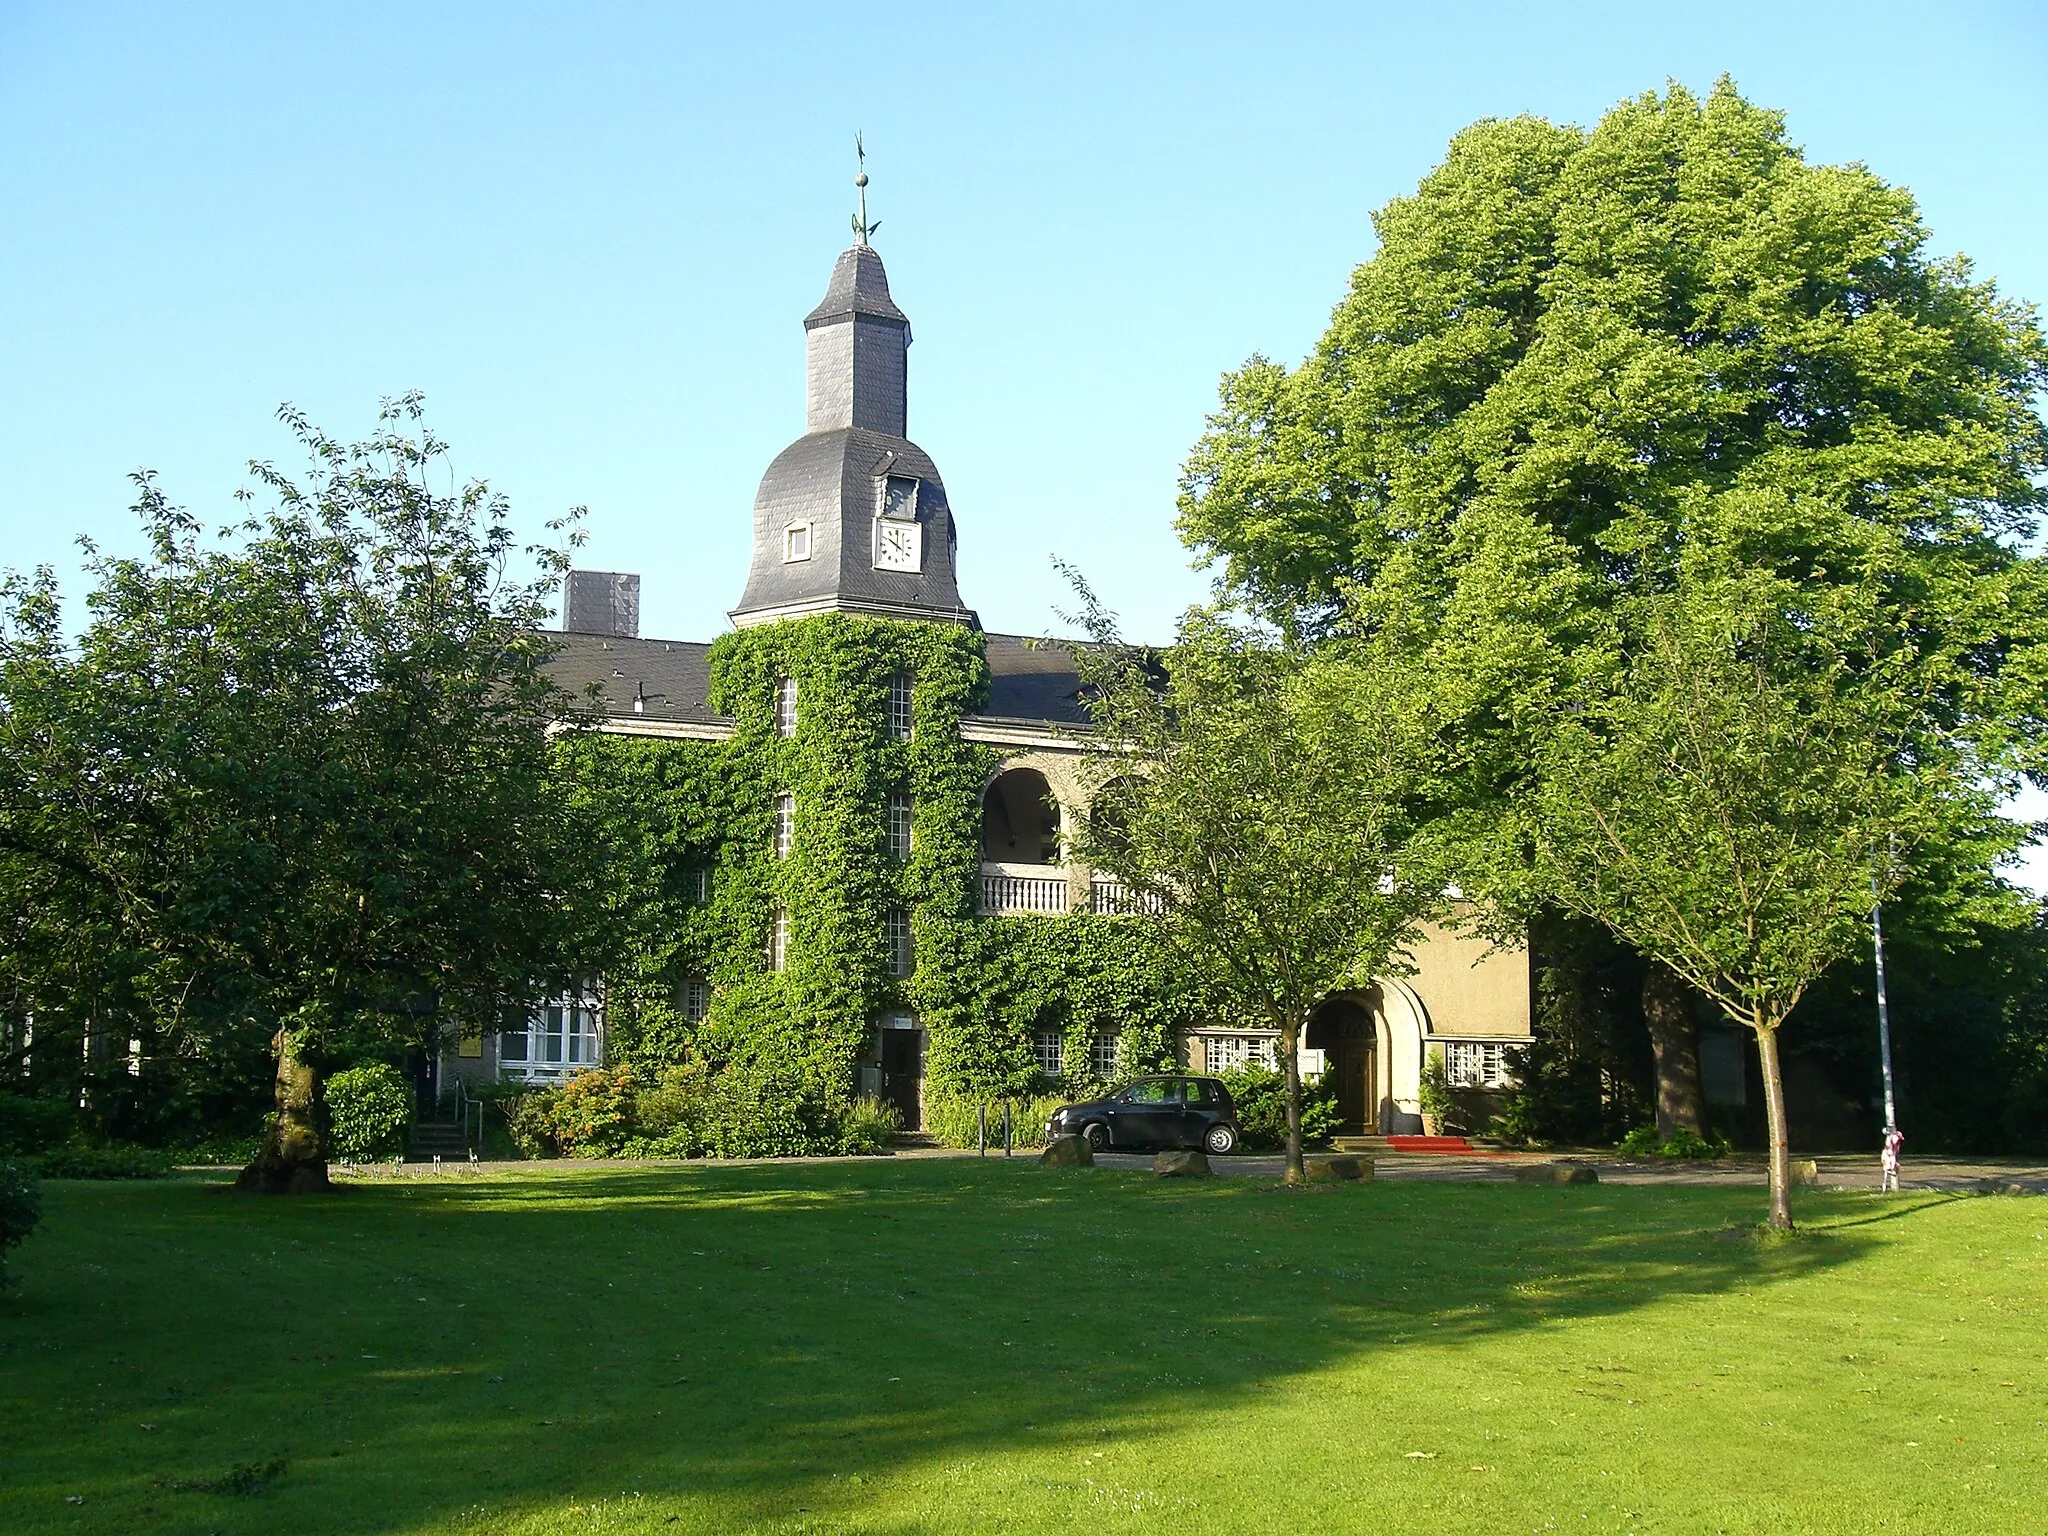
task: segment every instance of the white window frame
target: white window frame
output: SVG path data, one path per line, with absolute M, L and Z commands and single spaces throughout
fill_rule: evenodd
M 498 1077 L 541 1083 L 560 1082 L 583 1071 L 604 1065 L 604 1003 L 596 985 L 580 982 L 542 999 L 529 1017 L 526 1030 L 499 1031 Z M 507 1038 L 523 1038 L 524 1059 L 506 1057 Z
M 813 553 L 812 524 L 808 521 L 798 521 L 785 526 L 783 563 L 798 563 L 810 561 Z
M 1236 1069 L 1252 1063 L 1271 1069 L 1278 1067 L 1278 1041 L 1275 1037 L 1247 1034 L 1217 1034 L 1204 1036 L 1203 1058 L 1206 1072 L 1213 1073 Z
M 680 1011 L 685 1022 L 693 1024 L 702 1022 L 708 1015 L 710 1003 L 710 986 L 706 978 L 694 976 L 683 979 L 680 989 Z
M 775 731 L 779 737 L 787 738 L 795 736 L 798 722 L 798 689 L 796 679 L 785 675 L 777 680 L 774 703 Z
M 1046 1077 L 1058 1078 L 1064 1075 L 1065 1041 L 1063 1033 L 1057 1030 L 1045 1029 L 1034 1032 L 1033 1049 L 1039 1071 Z
M 886 839 L 888 850 L 895 858 L 907 860 L 913 851 L 915 834 L 915 817 L 913 800 L 909 792 L 891 792 L 888 800 Z
M 789 916 L 786 908 L 778 906 L 772 909 L 767 955 L 768 969 L 772 972 L 782 972 L 787 968 L 789 940 Z
M 885 941 L 887 946 L 889 975 L 905 979 L 915 973 L 915 947 L 909 907 L 892 905 L 885 912 Z
M 1443 1040 L 1441 1044 L 1444 1052 L 1446 1074 L 1450 1087 L 1473 1089 L 1500 1089 L 1512 1086 L 1511 1068 L 1506 1056 L 1507 1041 Z
M 709 903 L 711 892 L 711 880 L 709 866 L 697 866 L 686 872 L 686 885 L 689 900 L 696 904 Z
M 1106 1082 L 1113 1078 L 1117 1070 L 1117 1054 L 1120 1035 L 1115 1032 L 1100 1032 L 1091 1040 L 1089 1054 L 1090 1066 L 1094 1076 Z
M 909 673 L 895 673 L 889 678 L 887 696 L 887 734 L 891 740 L 906 741 L 912 739 L 914 728 L 914 680 Z
M 793 851 L 795 824 L 795 799 L 791 792 L 783 792 L 777 795 L 774 803 L 773 848 L 775 857 L 779 860 L 789 858 Z

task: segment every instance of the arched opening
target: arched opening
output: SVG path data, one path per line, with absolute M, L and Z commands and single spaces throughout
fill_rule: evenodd
M 1045 777 L 1035 769 L 1019 767 L 1002 772 L 989 785 L 983 795 L 982 856 L 983 863 L 1050 865 L 1060 863 L 1061 810 Z
M 1380 1133 L 1381 1127 L 1377 1065 L 1377 1034 L 1372 993 L 1360 996 L 1340 995 L 1325 1000 L 1310 1019 L 1303 1043 L 1307 1049 L 1321 1053 L 1325 1072 L 1333 1075 L 1343 1132 L 1353 1135 Z

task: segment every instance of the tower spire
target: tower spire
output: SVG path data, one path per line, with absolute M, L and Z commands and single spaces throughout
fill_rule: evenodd
M 853 181 L 857 191 L 858 209 L 852 220 L 852 224 L 856 245 L 862 247 L 869 246 L 869 238 L 879 227 L 879 220 L 869 224 L 866 213 L 865 194 L 869 179 L 865 170 L 865 153 L 861 134 L 857 132 L 856 139 L 857 173 Z

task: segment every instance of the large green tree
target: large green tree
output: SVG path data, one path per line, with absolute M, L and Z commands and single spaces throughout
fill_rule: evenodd
M 1872 788 L 1926 807 L 1969 806 L 1973 785 L 2007 788 L 2042 767 L 2048 614 L 2041 563 L 2023 553 L 2042 502 L 2048 438 L 2033 402 L 2048 379 L 2048 351 L 2030 308 L 2005 300 L 1962 259 L 1936 260 L 1912 196 L 1860 165 L 1814 165 L 1788 140 L 1781 115 L 1749 104 L 1724 80 L 1704 101 L 1677 87 L 1621 104 L 1589 130 L 1528 119 L 1483 122 L 1457 136 L 1443 165 L 1378 214 L 1379 252 L 1358 268 L 1321 344 L 1298 369 L 1255 359 L 1225 380 L 1222 406 L 1187 464 L 1180 527 L 1240 600 L 1296 635 L 1393 638 L 1430 658 L 1446 723 L 1462 742 L 1469 797 L 1492 807 L 1550 805 L 1574 786 L 1618 796 L 1618 771 L 1666 772 L 1648 717 L 1678 690 L 1673 666 L 1738 668 L 1759 634 L 1789 657 L 1798 625 L 1816 621 L 1829 693 L 1803 696 Z M 1818 824 L 1782 872 L 1818 909 L 1849 900 L 1841 881 L 1868 883 L 1865 837 Z M 1885 876 L 1943 862 L 1945 843 L 1970 816 L 1929 813 L 1895 840 Z M 1788 943 L 1837 960 L 1861 941 L 1846 919 Z M 1723 778 L 1728 814 L 1767 812 L 1767 781 Z M 1646 952 L 1699 983 L 1700 965 L 1645 933 Z M 1544 778 L 1588 764 L 1589 739 L 1615 751 L 1562 785 Z M 1795 679 L 1770 669 L 1756 685 L 1780 703 Z M 1764 727 L 1730 721 L 1717 728 L 1731 748 Z M 1647 805 L 1668 785 L 1645 778 L 1630 793 Z M 1583 891 L 1556 885 L 1555 897 L 1586 910 Z M 1828 869 L 1824 844 L 1855 868 Z
M 448 1025 L 475 1030 L 546 983 L 568 954 L 584 845 L 551 782 L 550 729 L 574 717 L 573 703 L 546 675 L 550 644 L 536 630 L 567 557 L 563 548 L 520 549 L 504 501 L 479 483 L 445 489 L 446 455 L 411 397 L 388 406 L 372 440 L 344 445 L 286 413 L 310 460 L 298 478 L 255 464 L 256 490 L 274 505 L 212 539 L 146 475 L 139 477 L 146 557 L 91 556 L 90 616 L 76 642 L 67 640 L 50 576 L 13 583 L 0 646 L 0 721 L 8 749 L 0 786 L 0 886 L 16 988 L 48 1012 L 146 1041 L 150 1052 L 201 1057 L 229 1040 L 267 1040 L 276 1064 L 276 1115 L 245 1185 L 276 1192 L 325 1186 L 320 1078 L 336 1062 L 428 1046 Z M 90 965 L 47 941 L 52 925 L 92 945 Z
M 1122 881 L 1136 907 L 1154 914 L 1157 937 L 1206 984 L 1214 1004 L 1277 1030 L 1287 1093 L 1286 1170 L 1291 1182 L 1303 1177 L 1299 1046 L 1312 1014 L 1331 994 L 1401 973 L 1420 922 L 1444 902 L 1436 839 L 1441 786 L 1434 723 L 1425 693 L 1399 667 L 1333 651 L 1311 654 L 1206 614 L 1192 614 L 1164 657 L 1124 646 L 1091 598 L 1089 625 L 1097 644 L 1073 649 L 1091 703 L 1091 770 L 1101 787 L 1093 813 L 1075 830 L 1073 852 Z

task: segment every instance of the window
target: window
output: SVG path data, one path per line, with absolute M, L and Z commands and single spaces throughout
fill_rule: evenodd
M 812 554 L 811 525 L 807 522 L 797 522 L 785 527 L 784 563 L 808 561 Z
M 1510 1086 L 1505 1044 L 1497 1042 L 1447 1042 L 1444 1047 L 1448 1080 L 1451 1086 L 1467 1088 L 1501 1088 Z
M 895 906 L 888 909 L 885 920 L 889 973 L 898 977 L 908 977 L 913 973 L 915 962 L 913 938 L 908 908 Z
M 1165 1105 L 1179 1102 L 1179 1084 L 1172 1079 L 1146 1079 L 1133 1084 L 1117 1097 L 1120 1102 L 1138 1105 Z
M 709 867 L 697 866 L 685 871 L 684 882 L 686 899 L 696 904 L 706 904 L 711 898 L 711 880 Z
M 1116 1074 L 1118 1035 L 1112 1032 L 1099 1033 L 1091 1042 L 1089 1059 L 1091 1071 L 1095 1077 L 1107 1081 Z
M 791 737 L 795 734 L 797 723 L 797 684 L 795 678 L 783 677 L 777 683 L 775 699 L 775 729 L 778 736 Z
M 891 676 L 888 682 L 887 701 L 887 730 L 890 738 L 896 740 L 910 740 L 913 732 L 913 680 L 908 673 L 899 673 Z
M 1184 1101 L 1190 1107 L 1213 1108 L 1219 1107 L 1221 1100 L 1218 1085 L 1205 1079 L 1186 1079 Z
M 788 858 L 793 848 L 795 813 L 794 796 L 786 792 L 777 796 L 774 805 L 774 821 L 773 842 L 775 858 Z
M 912 852 L 913 829 L 913 805 L 909 793 L 899 792 L 890 794 L 887 811 L 887 843 L 889 854 L 900 859 L 907 859 Z
M 789 926 L 787 909 L 778 906 L 772 910 L 768 951 L 768 968 L 774 972 L 781 972 L 786 968 L 788 949 Z
M 506 1029 L 499 1034 L 500 1075 L 531 1080 L 558 1080 L 603 1063 L 601 1002 L 593 987 L 578 984 L 544 1000 L 523 1028 Z
M 690 977 L 683 980 L 679 987 L 679 1008 L 686 1023 L 700 1023 L 708 1015 L 710 998 L 709 984 L 704 978 Z
M 1277 1066 L 1276 1052 L 1277 1042 L 1271 1037 L 1248 1035 L 1208 1036 L 1205 1045 L 1205 1068 L 1211 1072 L 1227 1071 L 1254 1064 L 1271 1068 Z
M 1064 1068 L 1064 1038 L 1060 1032 L 1053 1030 L 1041 1030 L 1034 1034 L 1033 1046 L 1038 1068 L 1043 1075 L 1056 1078 L 1062 1075 Z

